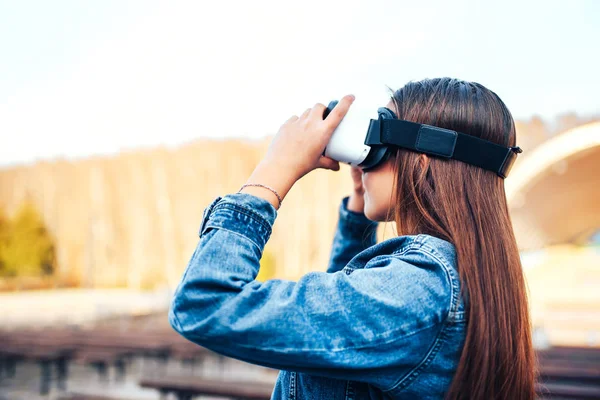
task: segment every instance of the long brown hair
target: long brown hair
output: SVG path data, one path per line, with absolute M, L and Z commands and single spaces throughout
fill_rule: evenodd
M 458 269 L 468 317 L 465 343 L 454 378 L 447 394 L 446 399 L 505 399 L 509 400 L 534 399 L 536 374 L 526 287 L 518 250 L 508 209 L 503 179 L 492 172 L 454 160 L 427 157 L 399 148 L 395 155 L 394 167 L 398 181 L 394 182 L 395 206 L 392 211 L 399 236 L 424 233 L 450 241 L 456 248 Z M 506 106 L 496 94 L 480 84 L 447 78 L 438 78 L 409 83 L 392 94 L 392 101 L 399 119 L 428 124 L 468 134 L 506 146 L 516 146 L 516 133 L 513 118 Z

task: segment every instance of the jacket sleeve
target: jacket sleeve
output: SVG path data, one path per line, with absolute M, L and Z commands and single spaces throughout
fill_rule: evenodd
M 399 368 L 412 368 L 424 358 L 449 309 L 451 293 L 449 280 L 437 262 L 419 256 L 411 261 L 410 250 L 401 255 L 381 255 L 370 260 L 363 269 L 346 269 L 334 273 L 310 272 L 297 281 L 273 279 L 264 282 L 256 281 L 262 251 L 269 237 L 276 215 L 276 209 L 266 200 L 243 192 L 226 196 L 206 209 L 199 241 L 173 297 L 168 316 L 171 326 L 187 339 L 220 354 L 266 367 L 302 372 L 334 378 L 365 380 L 374 369 Z
M 327 272 L 332 273 L 340 270 L 356 255 L 367 248 L 375 244 L 377 240 L 376 234 L 377 232 L 378 222 L 369 220 L 364 214 L 352 211 L 347 208 L 349 196 L 343 198 L 339 207 L 338 216 L 338 220 L 332 246 Z

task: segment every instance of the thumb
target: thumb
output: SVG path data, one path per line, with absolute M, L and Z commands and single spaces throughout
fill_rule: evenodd
M 321 156 L 319 162 L 317 166 L 317 168 L 330 169 L 328 170 L 338 171 L 340 170 L 340 166 L 339 162 L 325 156 Z

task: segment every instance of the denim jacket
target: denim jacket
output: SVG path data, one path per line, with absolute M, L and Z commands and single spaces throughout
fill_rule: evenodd
M 271 399 L 442 399 L 455 372 L 464 342 L 466 323 L 453 244 L 426 234 L 400 236 L 376 243 L 376 224 L 362 214 L 347 210 L 348 196 L 343 199 L 339 208 L 339 218 L 327 271 L 308 272 L 298 280 L 272 279 L 262 282 L 256 280 L 263 250 L 271 234 L 277 211 L 267 200 L 245 193 L 236 193 L 216 198 L 205 210 L 199 233 L 199 241 L 173 297 L 169 312 L 169 321 L 173 328 L 188 340 L 221 354 L 251 363 L 280 370 Z

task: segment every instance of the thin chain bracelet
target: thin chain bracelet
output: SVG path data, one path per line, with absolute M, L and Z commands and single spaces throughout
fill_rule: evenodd
M 279 207 L 277 208 L 281 208 L 282 200 L 281 196 L 272 188 L 268 186 L 261 184 L 256 183 L 254 184 L 250 183 L 252 184 L 245 184 L 239 189 L 238 193 L 240 193 L 243 188 L 249 186 L 257 186 L 265 188 L 271 191 L 275 194 L 278 199 L 279 203 Z

